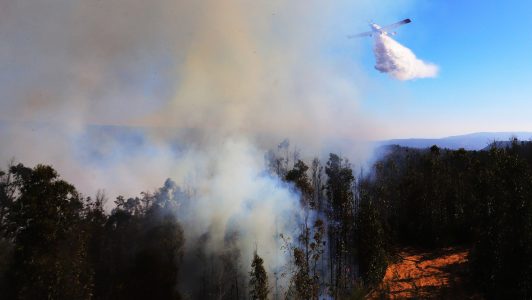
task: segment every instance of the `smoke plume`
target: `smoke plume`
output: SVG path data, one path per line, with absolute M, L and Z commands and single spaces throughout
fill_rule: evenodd
M 127 196 L 158 187 L 168 178 L 194 191 L 196 200 L 187 215 L 181 217 L 189 241 L 195 241 L 209 231 L 209 250 L 217 251 L 224 247 L 223 238 L 235 230 L 241 233 L 237 246 L 242 254 L 243 270 L 248 271 L 252 250 L 255 244 L 271 270 L 283 262 L 275 259 L 276 245 L 272 241 L 278 230 L 290 234 L 291 224 L 275 219 L 297 214 L 297 196 L 277 179 L 264 175 L 264 151 L 286 137 L 310 156 L 330 149 L 363 158 L 368 148 L 353 145 L 354 141 L 370 139 L 379 129 L 364 112 L 359 110 L 360 92 L 356 82 L 366 80 L 353 61 L 339 61 L 328 54 L 331 48 L 345 46 L 331 41 L 343 41 L 341 32 L 348 32 L 348 20 L 365 18 L 367 13 L 382 12 L 370 1 L 340 1 L 327 3 L 312 1 L 267 1 L 117 0 L 95 1 L 74 0 L 8 1 L 0 3 L 0 141 L 0 161 L 7 162 L 12 158 L 31 166 L 38 163 L 51 164 L 66 179 L 75 185 L 86 195 L 92 195 L 99 189 L 105 189 L 110 199 L 120 194 Z M 404 65 L 392 65 L 393 72 L 405 73 Z
M 438 73 L 438 67 L 433 64 L 425 62 L 417 58 L 413 52 L 390 37 L 384 34 L 375 36 L 374 54 L 376 59 L 375 69 L 383 73 L 387 73 L 394 78 L 400 80 L 410 80 L 418 78 L 436 77 Z

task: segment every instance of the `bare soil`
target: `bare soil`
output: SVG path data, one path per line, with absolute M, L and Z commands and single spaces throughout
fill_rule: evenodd
M 368 299 L 482 299 L 479 294 L 474 292 L 468 280 L 467 271 L 467 265 L 469 253 L 468 249 L 458 248 L 446 248 L 435 251 L 428 252 L 416 249 L 408 248 L 400 251 L 394 262 L 388 266 L 384 279 L 378 288 L 369 294 Z

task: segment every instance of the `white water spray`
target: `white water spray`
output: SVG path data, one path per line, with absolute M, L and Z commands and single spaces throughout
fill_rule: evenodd
M 438 66 L 423 61 L 417 58 L 415 54 L 408 48 L 402 45 L 390 37 L 384 34 L 375 36 L 374 54 L 376 59 L 375 69 L 383 73 L 387 73 L 394 78 L 400 80 L 410 80 L 418 78 L 425 78 L 436 77 L 438 73 Z

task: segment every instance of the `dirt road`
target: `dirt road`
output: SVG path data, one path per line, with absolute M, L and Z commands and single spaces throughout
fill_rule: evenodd
M 395 262 L 389 265 L 382 283 L 379 288 L 370 294 L 369 299 L 482 299 L 478 296 L 471 292 L 467 279 L 467 264 L 469 252 L 465 249 L 453 248 L 446 248 L 432 252 L 425 252 L 414 249 L 405 249 L 399 252 Z

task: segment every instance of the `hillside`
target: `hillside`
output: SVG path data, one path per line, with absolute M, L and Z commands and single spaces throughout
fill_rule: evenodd
M 469 150 L 480 150 L 486 148 L 492 141 L 506 141 L 513 137 L 515 137 L 521 140 L 529 140 L 532 136 L 532 132 L 478 132 L 469 134 L 445 137 L 441 138 L 421 138 L 399 139 L 384 140 L 377 143 L 379 146 L 394 145 L 415 148 L 426 148 L 435 145 L 441 148 L 457 149 L 462 148 Z

